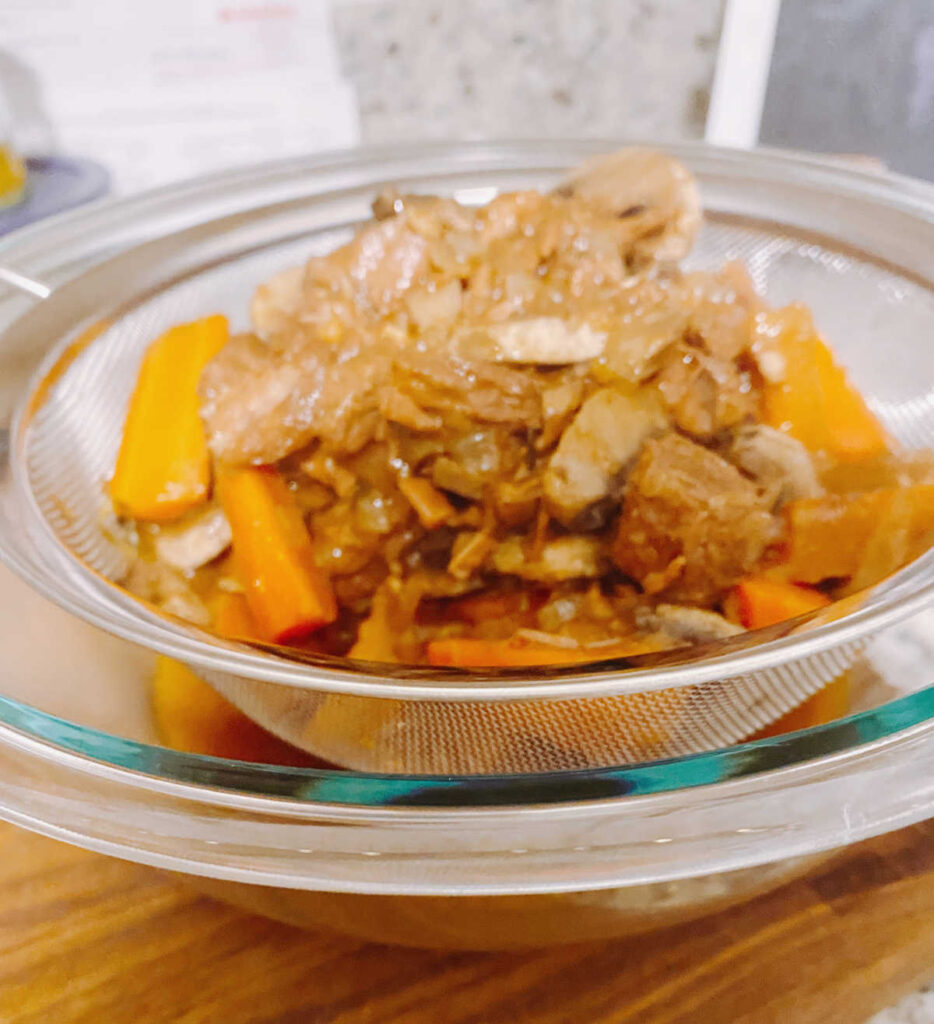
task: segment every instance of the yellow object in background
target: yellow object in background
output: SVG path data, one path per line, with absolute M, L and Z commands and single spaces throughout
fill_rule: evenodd
M 11 205 L 19 201 L 23 194 L 25 187 L 27 175 L 26 167 L 24 162 L 10 145 L 5 143 L 0 143 L 0 207 Z

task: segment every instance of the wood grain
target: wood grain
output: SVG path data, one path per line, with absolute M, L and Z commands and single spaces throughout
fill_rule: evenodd
M 921 985 L 934 973 L 934 821 L 861 845 L 811 876 L 743 906 L 694 923 L 632 940 L 519 954 L 475 954 L 416 951 L 367 944 L 337 936 L 303 932 L 246 914 L 197 895 L 175 879 L 151 870 L 73 848 L 0 825 L 0 1023 L 11 1024 L 508 1024 L 857 1024 Z

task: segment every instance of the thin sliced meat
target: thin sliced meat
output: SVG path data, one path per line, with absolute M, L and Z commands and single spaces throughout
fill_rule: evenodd
M 276 342 L 280 348 L 301 347 L 311 336 L 332 343 L 341 341 L 349 327 L 357 331 L 389 312 L 428 267 L 428 243 L 401 218 L 392 218 L 366 226 L 349 242 L 325 257 L 314 257 L 303 267 L 288 268 L 258 287 L 251 302 L 251 317 L 254 329 L 263 340 Z
M 281 352 L 267 346 L 250 334 L 234 337 L 207 366 L 201 380 L 202 414 L 211 451 L 219 461 L 230 463 L 273 463 L 302 447 L 316 437 L 328 441 L 336 451 L 355 452 L 371 438 L 378 426 L 379 384 L 389 373 L 389 357 L 368 351 L 342 362 L 325 352 L 307 345 L 297 352 Z
M 206 367 L 200 382 L 201 415 L 206 427 L 208 443 L 215 457 L 223 462 L 275 462 L 302 444 L 309 432 L 309 415 L 302 403 L 303 396 L 319 393 L 324 380 L 325 368 L 320 362 L 298 362 L 267 346 L 251 334 L 233 337 Z
M 687 318 L 684 311 L 660 301 L 655 307 L 640 308 L 620 318 L 610 334 L 601 361 L 601 368 L 611 375 L 629 383 L 638 384 L 657 371 L 664 352 L 683 337 L 687 324 Z
M 250 308 L 251 319 L 255 332 L 265 340 L 272 338 L 288 329 L 300 311 L 303 298 L 304 267 L 292 267 L 279 273 L 256 289 Z
M 390 218 L 363 229 L 352 242 L 334 254 L 334 258 L 346 267 L 355 287 L 358 304 L 378 314 L 386 313 L 427 267 L 428 244 L 424 238 L 410 229 L 403 218 Z
M 541 399 L 535 380 L 529 374 L 490 362 L 463 360 L 444 353 L 424 352 L 413 348 L 396 355 L 393 376 L 396 387 L 411 398 L 423 410 L 460 413 L 477 420 L 494 423 L 513 423 L 535 428 L 541 423 Z
M 669 347 L 664 355 L 661 368 L 655 380 L 658 389 L 678 427 L 695 438 L 706 439 L 754 417 L 758 409 L 760 398 L 751 375 L 732 361 L 718 358 L 703 350 L 688 344 L 679 343 Z
M 685 276 L 683 284 L 686 294 L 686 305 L 689 310 L 689 333 L 702 341 L 704 348 L 714 356 L 723 360 L 735 359 L 751 347 L 753 339 L 753 314 L 760 304 L 750 281 L 744 277 L 742 269 L 733 264 L 718 273 L 698 272 Z

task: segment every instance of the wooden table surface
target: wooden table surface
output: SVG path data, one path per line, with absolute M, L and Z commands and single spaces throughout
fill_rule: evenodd
M 112 860 L 0 824 L 0 1023 L 7 1024 L 510 1024 L 857 1024 L 922 985 L 934 974 L 934 821 L 864 844 L 810 876 L 751 903 L 692 924 L 625 941 L 508 955 L 417 951 L 378 946 L 343 937 L 300 931 L 243 913 L 195 894 L 176 879 L 148 868 Z

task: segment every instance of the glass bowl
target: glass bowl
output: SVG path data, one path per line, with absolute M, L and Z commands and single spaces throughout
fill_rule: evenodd
M 695 917 L 780 884 L 838 848 L 928 818 L 934 811 L 934 691 L 929 686 L 931 614 L 915 612 L 900 634 L 887 629 L 852 670 L 864 674 L 863 709 L 839 722 L 768 740 L 625 767 L 498 776 L 389 774 L 270 767 L 173 752 L 154 743 L 146 707 L 151 652 L 100 632 L 90 583 L 70 572 L 69 599 L 86 622 L 50 604 L 5 569 L 0 576 L 5 679 L 0 686 L 0 817 L 90 849 L 182 873 L 199 885 L 246 907 L 303 925 L 333 927 L 373 939 L 422 946 L 493 949 L 607 938 Z M 0 302 L 0 364 L 10 396 L 20 392 L 45 347 L 96 318 L 107 291 L 94 292 L 93 267 L 172 230 L 195 232 L 208 217 L 230 217 L 230 231 L 252 230 L 248 213 L 259 201 L 298 205 L 323 179 L 346 189 L 360 183 L 360 155 L 350 154 L 257 168 L 80 211 L 21 233 L 0 244 L 0 263 L 38 285 L 73 290 L 75 320 L 56 323 L 54 308 L 8 292 Z M 923 186 L 839 170 L 828 163 L 763 156 L 788 179 L 787 189 L 808 194 L 814 179 L 829 184 L 851 203 L 840 232 L 879 237 L 877 193 L 896 206 L 894 225 L 882 232 L 878 256 L 900 267 L 927 257 L 911 240 L 919 217 L 912 204 L 931 202 Z M 447 159 L 462 177 L 481 161 L 508 163 L 561 149 L 548 145 L 439 147 L 366 156 L 373 163 L 409 160 L 414 171 L 425 154 Z M 2 557 L 18 573 L 38 573 L 42 581 L 64 571 L 61 559 L 44 557 L 27 536 L 18 544 L 5 535 Z M 567 145 L 565 162 L 614 144 Z M 0 492 L 0 512 L 17 520 L 7 478 Z M 810 206 L 817 230 L 827 230 L 827 209 Z M 717 157 L 738 168 L 744 156 L 726 153 Z M 709 151 L 679 146 L 678 156 Z
M 0 699 L 0 818 L 73 844 L 180 873 L 198 888 L 257 912 L 307 927 L 330 927 L 373 940 L 419 946 L 480 949 L 514 948 L 610 938 L 686 920 L 744 900 L 790 880 L 841 847 L 924 819 L 934 813 L 934 690 L 922 689 L 830 725 L 710 753 L 625 768 L 504 777 L 401 776 L 263 766 L 170 751 L 154 743 L 147 709 L 152 654 L 101 633 L 45 601 L 0 568 L 0 638 L 5 654 L 4 697 Z M 931 648 L 906 659 L 903 641 L 877 659 L 890 670 L 889 685 L 919 686 L 930 662 Z
M 846 669 L 872 634 L 934 599 L 934 551 L 845 605 L 707 647 L 581 667 L 470 672 L 359 663 L 222 640 L 148 608 L 109 582 L 122 574 L 125 556 L 100 527 L 100 507 L 142 352 L 154 336 L 172 323 L 222 309 L 241 327 L 254 284 L 347 238 L 381 186 L 455 194 L 463 202 L 479 202 L 506 188 L 554 186 L 568 167 L 611 143 L 548 142 L 509 145 L 431 146 L 365 152 L 326 160 L 279 165 L 162 193 L 163 222 L 153 229 L 148 197 L 121 205 L 125 224 L 149 225 L 160 237 L 129 246 L 77 274 L 7 331 L 8 339 L 44 338 L 51 350 L 30 387 L 12 435 L 13 485 L 0 528 L 0 554 L 32 583 L 64 606 L 115 633 L 186 661 L 251 717 L 299 747 L 356 770 L 413 773 L 507 773 L 607 766 L 682 755 L 743 740 L 795 706 Z M 769 301 L 805 300 L 889 431 L 908 448 L 934 444 L 934 351 L 924 341 L 934 327 L 934 295 L 928 277 L 934 203 L 923 189 L 795 157 L 670 146 L 697 174 L 709 214 L 689 266 L 714 267 L 741 258 Z M 894 338 L 902 358 L 889 359 L 881 338 Z M 114 230 L 101 222 L 100 242 Z M 8 254 L 20 271 L 23 253 Z

